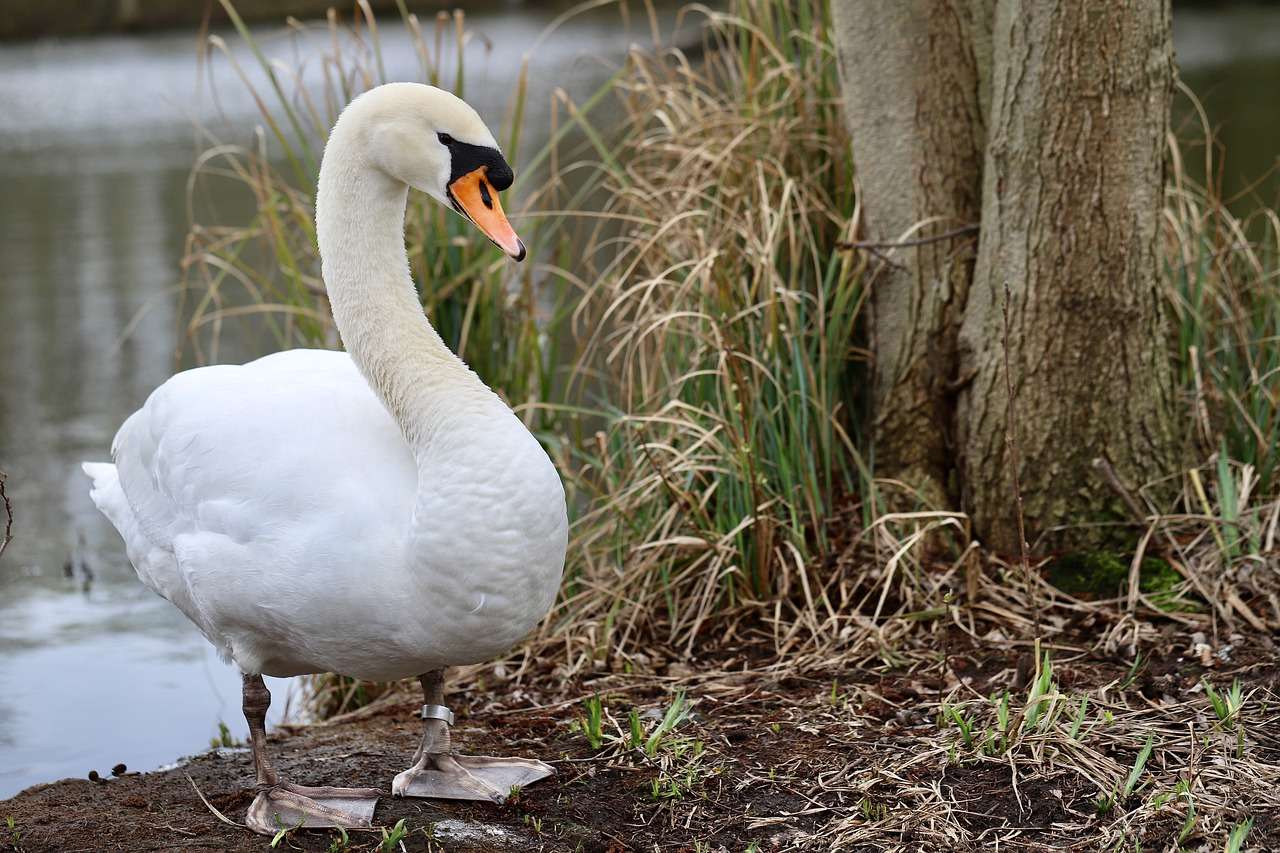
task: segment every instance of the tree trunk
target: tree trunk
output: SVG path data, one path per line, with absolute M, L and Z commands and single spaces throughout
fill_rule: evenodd
M 986 156 L 979 258 L 960 336 L 962 373 L 975 377 L 959 398 L 962 502 L 989 545 L 1011 551 L 1018 545 L 1007 431 L 1019 442 L 1021 487 L 1030 531 L 1127 518 L 1121 501 L 1092 468 L 1094 458 L 1109 459 L 1123 483 L 1142 485 L 1171 471 L 1172 370 L 1159 279 L 1158 232 L 1164 185 L 1163 158 L 1172 86 L 1169 0 L 1076 0 L 1060 3 L 1001 1 L 996 10 L 991 108 Z M 1052 548 L 1094 547 L 1109 538 L 1095 526 L 1051 535 L 1047 543 Z M 1006 345 L 1015 399 L 1014 424 L 1009 424 L 1005 378 Z M 1006 344 L 1003 329 L 1006 284 L 1010 327 Z
M 1120 502 L 1091 464 L 1098 456 L 1109 460 L 1122 481 L 1136 487 L 1170 471 L 1174 444 L 1171 422 L 1172 376 L 1159 282 L 1158 229 L 1163 189 L 1163 154 L 1172 80 L 1169 0 L 996 0 L 928 0 L 894 4 L 834 0 L 833 11 L 867 242 L 939 236 L 980 221 L 976 268 L 970 242 L 944 238 L 914 248 L 874 249 L 891 260 L 873 279 L 877 475 L 904 479 L 932 501 L 958 506 L 970 514 L 981 539 L 999 551 L 1018 550 L 1009 437 L 1017 439 L 1029 534 L 1053 532 L 1045 542 L 1055 550 L 1097 546 L 1104 538 L 1093 522 L 1123 519 Z M 1010 295 L 1007 353 L 1016 401 L 1011 424 L 1006 391 L 1004 315 L 1006 286 Z
M 932 506 L 947 505 L 952 497 L 951 471 L 955 450 L 953 422 L 957 334 L 972 275 L 981 202 L 984 131 L 981 82 L 989 73 L 990 1 L 920 0 L 888 4 L 833 1 L 832 16 L 840 52 L 843 88 L 863 211 L 862 238 L 884 245 L 962 231 L 954 237 L 913 247 L 875 249 L 878 266 L 872 286 L 874 337 L 875 458 L 877 470 L 904 483 Z

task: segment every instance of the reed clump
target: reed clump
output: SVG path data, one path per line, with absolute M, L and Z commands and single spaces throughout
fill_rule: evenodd
M 1201 458 L 1213 452 L 1251 470 L 1258 491 L 1275 495 L 1280 428 L 1280 310 L 1280 212 L 1261 205 L 1245 218 L 1237 217 L 1216 190 L 1220 166 L 1215 159 L 1217 149 L 1206 113 L 1192 91 L 1182 90 L 1200 124 L 1183 140 L 1171 139 L 1165 214 L 1167 246 L 1165 274 L 1168 298 L 1176 325 L 1180 373 L 1193 440 Z M 1202 170 L 1208 186 L 1200 186 L 1189 176 L 1188 159 L 1203 158 Z
M 1150 540 L 1168 555 L 1185 580 L 1181 587 L 1222 618 L 1260 631 L 1280 621 L 1280 580 L 1276 560 L 1277 527 L 1280 522 L 1280 480 L 1277 476 L 1280 435 L 1280 251 L 1280 216 L 1273 207 L 1259 206 L 1242 219 L 1217 192 L 1216 144 L 1206 115 L 1195 94 L 1184 88 L 1182 94 L 1199 120 L 1189 133 L 1170 138 L 1165 210 L 1165 293 L 1173 326 L 1182 422 L 1187 445 L 1184 457 L 1193 463 L 1172 476 L 1180 486 L 1173 506 L 1148 505 L 1152 519 Z M 1190 178 L 1188 159 L 1203 157 L 1204 185 Z
M 855 335 L 864 296 L 855 262 L 835 244 L 850 237 L 855 203 L 848 138 L 841 115 L 825 3 L 796 3 L 740 2 L 727 13 L 706 12 L 699 60 L 676 48 L 632 52 L 615 87 L 620 110 L 611 145 L 597 148 L 601 214 L 580 245 L 572 275 L 588 283 L 572 316 L 572 331 L 583 350 L 567 392 L 604 416 L 598 432 L 582 441 L 576 480 L 588 501 L 577 521 L 565 616 L 580 619 L 573 632 L 588 655 L 622 651 L 640 635 L 688 645 L 710 621 L 815 593 L 814 557 L 828 550 L 839 504 L 861 490 L 855 409 L 859 404 Z
M 941 611 L 963 591 L 970 602 L 983 563 L 1010 588 L 999 560 L 977 553 L 965 516 L 937 508 L 902 514 L 884 512 L 859 416 L 866 406 L 862 322 L 865 269 L 836 246 L 851 237 L 858 210 L 825 4 L 741 0 L 722 13 L 706 12 L 698 60 L 675 48 L 633 52 L 615 87 L 623 115 L 614 145 L 597 143 L 603 219 L 573 258 L 575 280 L 587 280 L 571 326 L 583 348 L 570 391 L 607 418 L 593 440 L 579 440 L 576 480 L 585 496 L 560 632 L 582 642 L 579 661 L 623 652 L 641 636 L 692 648 L 698 633 L 746 613 L 769 616 L 778 649 L 857 647 L 836 638 L 869 633 L 883 646 L 887 622 Z M 1176 489 L 1140 489 L 1134 527 L 1138 553 L 1122 555 L 1126 565 L 1153 558 L 1177 572 L 1155 598 L 1134 582 L 1124 602 L 1152 614 L 1204 607 L 1256 627 L 1280 620 L 1270 560 L 1280 516 L 1276 477 L 1280 382 L 1280 219 L 1268 208 L 1243 223 L 1213 189 L 1189 179 L 1184 152 L 1215 150 L 1206 121 L 1197 139 L 1171 137 L 1165 219 L 1165 293 L 1176 334 L 1169 347 L 1179 366 L 1181 420 L 1192 424 Z M 1037 577 L 1012 584 L 1023 593 L 1007 605 L 1031 612 L 1037 595 L 1055 600 Z M 1272 602 L 1265 618 L 1244 601 Z

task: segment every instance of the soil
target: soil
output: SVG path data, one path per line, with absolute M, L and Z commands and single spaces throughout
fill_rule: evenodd
M 733 773 L 706 784 L 698 827 L 670 826 L 671 807 L 652 791 L 660 770 L 625 760 L 599 760 L 580 732 L 571 730 L 580 712 L 578 707 L 507 713 L 494 706 L 459 719 L 453 730 L 455 742 L 474 754 L 538 756 L 556 766 L 557 776 L 530 786 L 506 804 L 394 799 L 389 794 L 379 801 L 374 824 L 391 828 L 402 818 L 415 834 L 404 841 L 407 849 L 427 849 L 432 838 L 447 850 L 628 850 L 712 838 L 740 850 L 762 834 L 748 830 L 742 818 L 804 811 L 806 799 L 761 786 L 732 790 L 751 770 L 802 756 L 829 765 L 840 753 L 817 734 L 789 727 L 772 733 L 766 726 L 781 715 L 762 706 L 783 704 L 777 694 L 764 703 L 747 703 L 732 709 L 715 702 L 700 702 L 685 729 L 695 728 L 730 745 L 738 756 Z M 25 851 L 186 850 L 261 851 L 271 840 L 223 823 L 203 804 L 195 788 L 223 815 L 240 821 L 253 796 L 253 767 L 247 748 L 217 749 L 191 758 L 174 769 L 98 780 L 72 779 L 33 787 L 0 804 L 0 816 L 14 815 L 21 838 L 18 848 Z M 422 732 L 416 704 L 397 702 L 359 720 L 307 727 L 270 737 L 271 754 L 281 777 L 304 785 L 383 785 L 408 764 Z M 328 850 L 338 836 L 331 831 L 290 832 L 285 849 Z M 650 727 L 664 693 L 639 679 L 626 687 L 635 695 L 651 694 L 655 700 L 645 718 Z M 381 835 L 351 831 L 352 850 L 381 840 Z M 767 834 L 786 837 L 794 827 L 814 824 L 803 819 Z M 765 729 L 748 721 L 762 718 Z
M 456 711 L 455 744 L 468 753 L 535 756 L 555 765 L 557 776 L 532 785 L 505 804 L 380 799 L 374 825 L 389 829 L 403 819 L 408 834 L 388 850 L 750 850 L 980 850 L 999 839 L 1004 850 L 1090 849 L 1126 808 L 1142 809 L 1140 796 L 1107 817 L 1096 813 L 1097 786 L 1086 776 L 1050 761 L 1012 778 L 1008 760 L 956 759 L 954 736 L 940 737 L 936 713 L 939 692 L 961 680 L 976 696 L 1025 689 L 1027 651 L 1012 643 L 984 645 L 954 631 L 946 637 L 947 664 L 837 669 L 808 677 L 772 675 L 741 650 L 644 673 L 598 673 L 545 690 L 500 679 L 502 670 L 451 688 Z M 273 840 L 221 821 L 196 793 L 232 821 L 241 821 L 254 793 L 252 763 L 245 748 L 224 748 L 190 758 L 174 769 L 98 780 L 74 779 L 36 786 L 0 804 L 0 848 L 25 851 L 266 850 Z M 270 747 L 280 775 L 299 784 L 389 785 L 391 776 L 408 765 L 420 735 L 415 698 L 408 691 L 332 722 L 272 733 Z M 1116 681 L 1136 705 L 1191 692 L 1208 670 L 1171 641 L 1165 656 L 1148 653 L 1136 671 L 1127 661 L 1084 653 L 1054 670 L 1062 690 L 1085 690 Z M 1274 647 L 1264 638 L 1233 645 L 1230 666 L 1211 660 L 1214 682 L 1237 674 L 1274 706 L 1280 683 Z M 651 732 L 678 687 L 686 690 L 693 711 L 652 758 L 622 742 L 632 708 Z M 383 830 L 350 832 L 347 847 L 335 831 L 300 830 L 279 839 L 276 850 L 382 850 Z M 1135 836 L 1144 849 L 1168 849 L 1185 823 L 1178 813 L 1156 812 Z M 1280 849 L 1280 815 L 1255 809 L 1247 850 Z M 580 731 L 584 696 L 604 699 L 606 744 L 596 751 Z M 1251 759 L 1280 767 L 1273 739 L 1261 738 Z M 1221 840 L 1192 834 L 1182 840 L 1187 849 L 1221 849 Z M 1126 768 L 1135 755 L 1120 749 L 1114 759 Z M 878 825 L 882 841 L 859 841 Z

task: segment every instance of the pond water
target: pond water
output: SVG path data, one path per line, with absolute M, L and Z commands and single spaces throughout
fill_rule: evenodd
M 1247 216 L 1260 207 L 1280 208 L 1280 10 L 1273 6 L 1246 5 L 1222 11 L 1204 9 L 1174 10 L 1174 39 L 1181 79 L 1203 104 L 1216 144 L 1211 165 L 1223 196 L 1236 215 Z M 1180 96 L 1175 104 L 1173 126 L 1183 143 L 1191 178 L 1203 183 L 1205 176 L 1203 137 L 1200 121 L 1189 99 Z
M 197 78 L 193 35 L 159 35 L 0 46 L 0 460 L 15 507 L 15 539 L 0 565 L 0 798 L 36 783 L 125 763 L 132 769 L 151 769 L 205 746 L 221 720 L 242 737 L 238 673 L 223 663 L 179 613 L 136 581 L 114 529 L 92 508 L 78 462 L 106 458 L 114 429 L 182 362 L 177 264 L 187 227 L 186 184 L 193 155 L 193 120 L 215 124 L 224 138 L 244 142 L 256 120 L 255 106 L 223 62 L 210 66 L 217 103 Z M 1230 157 L 1223 175 L 1228 190 L 1239 189 L 1274 165 L 1280 122 L 1274 99 L 1280 77 L 1280 10 L 1248 9 L 1223 13 L 1179 12 L 1175 32 L 1184 79 L 1202 94 Z M 554 86 L 582 97 L 611 72 L 597 57 L 617 58 L 628 43 L 649 37 L 645 21 L 623 29 L 616 11 L 606 10 L 570 21 L 535 56 L 524 151 L 532 150 L 547 133 L 544 106 Z M 523 54 L 556 12 L 505 5 L 499 12 L 471 12 L 470 26 L 488 38 L 488 50 L 477 39 L 469 65 L 468 98 L 492 121 L 502 116 Z M 411 77 L 417 60 L 402 30 L 384 22 L 385 60 L 390 78 Z M 209 201 L 233 213 L 245 200 L 215 189 Z M 276 681 L 273 720 L 283 715 L 290 686 Z M 1274 204 L 1280 184 L 1274 177 L 1260 192 Z M 227 361 L 254 355 L 248 346 L 221 354 Z M 275 41 L 267 48 L 283 56 L 289 44 Z

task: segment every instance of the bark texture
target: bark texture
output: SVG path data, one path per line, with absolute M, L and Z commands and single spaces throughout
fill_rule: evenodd
M 863 211 L 861 237 L 868 242 L 891 243 L 932 237 L 978 223 L 981 210 L 984 127 L 981 95 L 990 66 L 991 0 L 917 0 L 888 4 L 864 0 L 834 0 L 832 10 L 840 56 L 844 96 Z M 879 265 L 872 285 L 876 469 L 883 474 L 901 480 L 935 506 L 949 504 L 954 485 L 949 476 L 955 451 L 953 424 L 957 333 L 976 258 L 975 232 L 914 247 L 876 249 L 877 256 L 890 262 Z
M 1168 0 L 1075 0 L 1058 3 L 999 0 L 994 25 L 994 56 L 979 257 L 960 335 L 961 371 L 974 377 L 958 399 L 962 501 L 988 545 L 1012 552 L 1018 544 L 1006 431 L 1012 429 L 1020 445 L 1021 481 L 1029 530 L 1047 534 L 1050 549 L 1101 545 L 1106 536 L 1097 528 L 1052 534 L 1054 526 L 1125 518 L 1123 506 L 1090 465 L 1095 457 L 1109 458 L 1121 479 L 1136 487 L 1169 472 L 1172 461 L 1172 377 L 1159 281 L 1158 234 L 1164 182 L 1163 159 L 1172 85 L 1171 23 Z M 1007 419 L 1003 317 L 1006 283 L 1010 292 L 1008 350 L 1016 407 L 1014 428 Z
M 1091 464 L 1098 457 L 1109 459 L 1121 480 L 1135 487 L 1168 472 L 1173 462 L 1172 377 L 1159 283 L 1158 232 L 1163 190 L 1163 156 L 1172 83 L 1170 0 L 911 0 L 896 4 L 833 0 L 833 17 L 862 204 L 863 240 L 882 242 L 934 236 L 977 222 L 981 236 L 876 251 L 887 258 L 873 278 L 877 475 L 905 480 L 934 504 L 956 506 L 968 512 L 986 545 L 1012 553 L 1018 548 L 1008 436 L 1015 435 L 1021 449 L 1020 477 L 1030 535 L 1045 534 L 1050 549 L 1093 547 L 1106 535 L 1088 523 L 1123 518 L 1121 504 Z M 1004 314 L 1006 285 L 1010 294 L 1008 350 L 1016 409 L 1012 424 L 1007 414 Z

